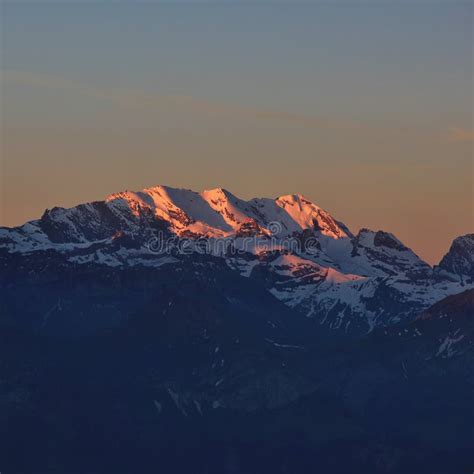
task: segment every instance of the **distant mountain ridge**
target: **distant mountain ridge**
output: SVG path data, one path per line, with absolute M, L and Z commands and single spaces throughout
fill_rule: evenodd
M 474 234 L 471 233 L 455 238 L 447 254 L 442 259 L 437 269 L 439 271 L 454 275 L 459 279 L 469 281 L 467 282 L 474 280 Z
M 246 201 L 221 188 L 198 192 L 156 185 L 138 192 L 126 191 L 110 195 L 105 200 L 79 205 L 68 209 L 56 208 L 46 211 L 41 218 L 14 228 L 0 228 L 0 252 L 7 267 L 26 260 L 38 271 L 54 271 L 53 260 L 58 259 L 66 266 L 85 266 L 122 268 L 141 267 L 160 268 L 191 260 L 200 253 L 198 243 L 207 242 L 211 251 L 200 257 L 202 265 L 199 272 L 211 272 L 212 259 L 218 258 L 242 277 L 250 278 L 292 309 L 318 321 L 323 326 L 341 334 L 362 334 L 376 327 L 407 321 L 442 298 L 474 286 L 474 233 L 455 239 L 449 252 L 434 270 L 391 233 L 363 229 L 355 236 L 344 224 L 332 217 L 329 213 L 299 194 L 282 196 L 275 199 L 257 198 Z M 153 243 L 171 238 L 173 246 L 157 250 Z M 185 256 L 177 242 L 185 238 L 191 242 Z M 220 240 L 230 244 L 225 247 L 217 245 Z
M 128 472 L 264 473 L 351 472 L 403 474 L 425 472 L 444 474 L 470 472 L 473 458 L 474 328 L 473 233 L 456 239 L 440 264 L 433 269 L 390 232 L 363 229 L 356 235 L 332 216 L 300 195 L 242 201 L 222 189 L 200 193 L 158 187 L 136 193 L 127 192 L 69 209 L 52 208 L 39 219 L 15 228 L 0 228 L 0 432 L 2 465 L 8 472 Z
M 154 229 L 165 227 L 177 235 L 189 235 L 218 238 L 237 234 L 246 225 L 253 223 L 268 234 L 275 231 L 267 227 L 277 221 L 281 226 L 277 235 L 288 236 L 295 232 L 317 229 L 323 235 L 335 238 L 349 237 L 348 229 L 334 220 L 328 213 L 300 195 L 281 196 L 275 199 L 257 198 L 246 201 L 239 199 L 226 190 L 219 188 L 198 193 L 190 190 L 178 189 L 162 186 L 157 186 L 137 192 L 126 191 L 109 195 L 105 200 L 84 204 L 67 209 L 56 207 L 45 212 L 41 219 L 17 228 L 19 235 L 37 242 L 66 243 L 85 243 L 112 237 L 117 230 L 141 232 L 146 228 Z

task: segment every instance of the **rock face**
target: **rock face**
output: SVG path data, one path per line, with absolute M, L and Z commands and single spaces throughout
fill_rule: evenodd
M 376 328 L 411 320 L 424 309 L 446 296 L 457 293 L 474 285 L 474 233 L 456 239 L 448 253 L 434 270 L 389 232 L 362 229 L 355 237 L 346 226 L 301 195 L 286 195 L 275 199 L 257 198 L 245 201 L 220 188 L 201 192 L 157 186 L 137 192 L 126 191 L 110 195 L 103 201 L 84 204 L 69 209 L 57 208 L 46 211 L 40 219 L 16 228 L 0 228 L 0 247 L 3 278 L 26 263 L 33 272 L 56 277 L 58 261 L 73 274 L 81 265 L 94 267 L 96 272 L 106 275 L 111 267 L 126 272 L 135 267 L 165 269 L 199 256 L 199 274 L 213 273 L 215 259 L 283 302 L 293 311 L 313 319 L 322 327 L 342 336 L 358 336 Z M 20 307 L 14 301 L 20 295 L 9 298 L 8 308 Z
M 458 279 L 469 284 L 474 281 L 474 234 L 466 234 L 455 239 L 452 244 L 448 252 L 441 261 L 437 270 L 441 272 L 443 271 L 455 276 Z

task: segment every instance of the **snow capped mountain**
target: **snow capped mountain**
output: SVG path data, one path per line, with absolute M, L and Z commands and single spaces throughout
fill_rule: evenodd
M 466 234 L 455 239 L 450 248 L 448 253 L 444 256 L 436 270 L 439 273 L 446 275 L 446 271 L 450 277 L 451 276 L 459 280 L 472 283 L 474 280 L 474 234 Z
M 268 234 L 277 232 L 279 236 L 285 236 L 308 229 L 317 230 L 322 234 L 335 238 L 347 237 L 346 233 L 329 214 L 300 195 L 281 196 L 276 199 L 261 199 L 255 198 L 248 201 L 241 200 L 226 190 L 219 188 L 197 192 L 163 186 L 157 186 L 138 192 L 129 192 L 114 194 L 106 198 L 106 203 L 113 208 L 122 207 L 127 213 L 129 209 L 136 217 L 145 212 L 150 212 L 158 219 L 162 219 L 168 222 L 172 230 L 179 235 L 183 233 L 208 237 L 223 237 L 237 234 L 246 226 L 253 224 L 256 229 L 263 229 Z M 282 227 L 278 229 L 268 228 L 273 223 L 279 223 Z
M 326 212 L 300 195 L 282 196 L 274 200 L 254 198 L 249 201 L 241 200 L 225 190 L 219 188 L 198 193 L 193 191 L 162 186 L 157 186 L 137 192 L 128 191 L 112 194 L 102 201 L 80 205 L 69 209 L 54 208 L 45 212 L 41 219 L 11 230 L 1 229 L 0 238 L 2 243 L 10 246 L 10 250 L 33 250 L 60 243 L 77 244 L 94 242 L 110 238 L 119 230 L 141 236 L 147 235 L 157 229 L 166 229 L 179 236 L 218 238 L 248 234 L 274 234 L 281 238 L 307 230 L 316 231 L 321 235 L 336 239 L 349 237 L 349 231 L 337 222 Z
M 383 275 L 397 276 L 404 274 L 415 277 L 431 271 L 429 265 L 420 259 L 412 250 L 408 248 L 391 233 L 380 231 L 376 232 L 366 229 L 362 229 L 353 241 L 352 255 L 353 261 L 358 268 L 366 268 L 367 275 L 376 276 L 385 276 Z
M 375 327 L 407 321 L 440 299 L 474 285 L 474 233 L 455 240 L 448 253 L 434 270 L 391 233 L 364 229 L 354 236 L 347 227 L 318 206 L 299 194 L 282 196 L 275 199 L 257 198 L 245 201 L 220 188 L 200 192 L 157 185 L 137 192 L 127 191 L 111 194 L 105 200 L 80 205 L 67 209 L 58 207 L 46 211 L 41 218 L 15 228 L 0 228 L 0 258 L 15 256 L 9 260 L 27 259 L 41 271 L 54 254 L 66 265 L 92 265 L 123 268 L 142 266 L 158 268 L 188 259 L 200 259 L 212 273 L 212 258 L 220 258 L 232 270 L 260 285 L 291 308 L 318 321 L 321 325 L 341 333 L 358 334 L 367 332 Z

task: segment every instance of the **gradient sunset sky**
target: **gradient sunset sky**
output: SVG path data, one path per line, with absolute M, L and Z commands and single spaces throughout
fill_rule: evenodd
M 436 263 L 456 236 L 473 231 L 473 3 L 451 1 L 310 2 L 242 1 L 201 2 L 115 1 L 63 1 L 2 2 L 1 45 L 2 172 L 0 225 L 14 226 L 41 215 L 46 207 L 67 206 L 103 198 L 109 193 L 161 184 L 198 190 L 223 186 L 241 198 L 301 193 L 345 223 L 355 232 L 362 227 L 391 231 L 430 263 Z

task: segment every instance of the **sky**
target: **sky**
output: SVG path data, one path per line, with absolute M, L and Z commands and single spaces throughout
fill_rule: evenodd
M 293 193 L 301 193 L 356 231 L 361 228 L 390 231 L 432 264 L 438 262 L 456 236 L 474 231 L 473 194 L 473 3 L 453 1 L 348 1 L 322 2 L 259 1 L 183 2 L 94 0 L 16 1 L 3 0 L 0 7 L 1 176 L 0 225 L 13 226 L 41 216 L 45 209 L 102 199 L 110 193 L 126 189 L 137 190 L 160 184 L 197 190 L 224 187 L 241 198 L 270 197 Z

